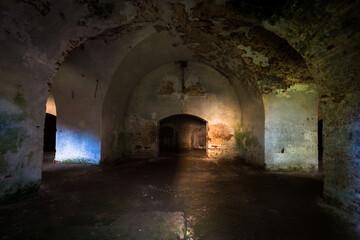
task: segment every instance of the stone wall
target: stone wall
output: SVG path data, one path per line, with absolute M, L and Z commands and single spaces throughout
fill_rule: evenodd
M 184 90 L 181 85 L 182 77 L 182 71 L 179 65 L 175 63 L 165 65 L 149 73 L 138 85 L 133 92 L 128 106 L 126 122 L 126 134 L 129 138 L 126 151 L 128 156 L 136 157 L 145 156 L 157 156 L 157 126 L 160 120 L 166 117 L 178 114 L 190 114 L 204 119 L 208 124 L 208 156 L 216 158 L 233 158 L 239 154 L 239 150 L 236 143 L 235 132 L 241 121 L 241 110 L 238 99 L 233 88 L 226 79 L 213 69 L 207 66 L 194 62 L 188 62 L 187 67 L 183 69 L 184 79 Z
M 360 92 L 358 92 L 341 95 L 322 95 L 321 102 L 322 115 L 324 123 L 324 140 L 323 144 L 324 148 L 324 190 L 325 196 L 334 201 L 358 211 L 360 204 L 360 178 L 359 174 L 360 170 Z
M 318 95 L 315 84 L 296 84 L 287 89 L 280 89 L 268 94 L 263 95 L 265 110 L 265 164 L 267 169 L 274 171 L 317 171 L 318 167 Z
M 154 50 L 153 54 L 147 53 L 146 61 L 138 54 L 118 68 L 113 78 L 125 80 L 121 84 L 109 85 L 113 94 L 107 94 L 103 107 L 118 99 L 113 97 L 123 91 L 122 110 L 113 115 L 113 108 L 102 109 L 101 133 L 103 160 L 113 155 L 121 156 L 126 137 L 124 133 L 124 119 L 129 91 L 149 72 L 186 54 L 189 59 L 200 61 L 214 68 L 230 81 L 242 104 L 243 118 L 241 128 L 246 134 L 236 134 L 240 140 L 258 138 L 259 146 L 244 146 L 243 155 L 262 165 L 264 128 L 261 95 L 263 91 L 278 89 L 291 84 L 316 82 L 322 102 L 321 109 L 324 119 L 324 158 L 325 192 L 327 196 L 353 208 L 359 208 L 358 181 L 358 125 L 359 121 L 358 98 L 360 69 L 359 60 L 359 1 L 331 1 L 325 2 L 288 0 L 265 4 L 264 0 L 255 5 L 251 0 L 238 1 L 208 1 L 196 4 L 187 4 L 182 1 L 140 1 L 136 4 L 132 1 L 110 1 L 106 4 L 99 1 L 40 1 L 34 3 L 27 1 L 1 1 L 0 6 L 3 10 L 0 19 L 0 48 L 2 55 L 0 62 L 1 129 L 0 133 L 1 186 L 0 195 L 4 196 L 30 185 L 38 185 L 41 179 L 42 139 L 47 89 L 46 82 L 52 82 L 55 73 L 69 52 L 90 38 L 102 39 L 107 42 L 115 41 L 128 33 L 131 29 L 140 31 L 147 23 L 154 23 L 153 30 L 160 32 L 168 31 L 172 36 L 177 36 L 177 41 L 169 44 L 175 48 L 181 48 L 174 59 L 158 53 L 165 51 L 175 53 L 168 46 L 154 47 L 154 41 L 147 47 Z M 144 70 L 137 74 L 135 69 L 132 74 L 127 74 L 127 68 L 140 65 Z M 131 48 L 130 53 L 136 52 L 140 44 L 123 45 Z M 246 104 L 246 99 L 251 99 L 252 104 Z M 164 35 L 155 41 L 161 42 Z M 311 75 L 307 69 L 307 65 L 311 70 Z

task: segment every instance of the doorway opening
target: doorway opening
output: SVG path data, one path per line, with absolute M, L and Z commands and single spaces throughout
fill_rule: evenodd
M 53 162 L 55 157 L 56 145 L 56 113 L 56 107 L 55 103 L 54 98 L 51 92 L 49 92 L 46 104 L 46 112 L 44 128 L 44 142 L 43 146 L 44 156 L 44 162 Z
M 53 114 L 46 113 L 45 121 L 44 134 L 44 146 L 43 148 L 44 152 L 55 152 L 56 138 L 56 116 L 52 115 Z
M 207 154 L 207 122 L 200 118 L 192 115 L 184 114 L 178 114 L 162 119 L 159 123 L 158 147 L 159 151 L 159 155 L 164 156 L 184 154 L 194 156 L 201 157 L 205 157 Z
M 323 161 L 322 163 L 323 157 L 323 121 L 322 119 L 318 121 L 318 172 L 321 173 L 323 172 Z

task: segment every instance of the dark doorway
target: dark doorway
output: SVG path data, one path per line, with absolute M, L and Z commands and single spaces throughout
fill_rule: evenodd
M 159 147 L 160 151 L 164 152 L 172 151 L 176 151 L 177 149 L 178 144 L 177 141 L 177 137 L 176 130 L 173 128 L 168 126 L 164 126 L 160 128 L 160 130 L 159 137 L 160 135 L 159 143 Z
M 323 121 L 322 119 L 318 121 L 318 169 L 319 173 L 322 173 L 323 169 L 323 165 L 322 161 L 323 157 Z
M 179 114 L 168 117 L 160 121 L 159 126 L 159 154 L 162 155 L 185 154 L 189 154 L 203 157 L 206 156 L 206 139 L 207 135 L 206 126 L 206 122 L 202 119 L 192 115 L 183 114 Z
M 44 134 L 44 146 L 43 148 L 44 152 L 55 152 L 56 138 L 56 116 L 46 113 L 45 121 Z

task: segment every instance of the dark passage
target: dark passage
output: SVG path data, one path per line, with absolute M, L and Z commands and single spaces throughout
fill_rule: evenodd
M 323 120 L 319 120 L 318 123 L 318 170 L 321 174 L 323 171 L 323 166 L 322 162 L 323 154 L 323 141 L 322 137 L 323 131 Z
M 53 152 L 55 151 L 56 137 L 56 116 L 46 113 L 45 121 L 44 134 L 44 146 L 43 150 L 46 152 Z
M 159 151 L 160 155 L 169 155 L 183 153 L 195 153 L 199 156 L 206 156 L 206 122 L 200 118 L 191 115 L 183 114 L 171 116 L 160 121 L 159 134 Z

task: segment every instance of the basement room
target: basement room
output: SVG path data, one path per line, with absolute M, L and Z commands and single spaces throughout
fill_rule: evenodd
M 360 240 L 360 2 L 352 0 L 333 1 L 311 0 L 166 0 L 26 0 L 8 1 L 2 0 L 0 7 L 0 239 L 57 239 L 199 240 L 318 239 Z

